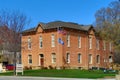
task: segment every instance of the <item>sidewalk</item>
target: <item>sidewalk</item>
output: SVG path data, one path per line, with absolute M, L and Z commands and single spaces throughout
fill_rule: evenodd
M 17 76 L 0 76 L 0 80 L 115 80 L 115 78 L 111 79 L 91 79 L 77 78 L 60 78 L 46 77 L 31 77 Z

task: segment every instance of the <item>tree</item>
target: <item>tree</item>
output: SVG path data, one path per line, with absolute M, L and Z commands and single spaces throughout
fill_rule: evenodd
M 3 46 L 4 50 L 7 50 L 11 52 L 14 52 L 14 64 L 16 67 L 16 52 L 20 52 L 21 48 L 21 34 L 20 34 L 25 27 L 29 22 L 30 21 L 25 14 L 21 13 L 20 11 L 8 10 L 3 9 L 3 10 L 0 11 L 0 25 L 2 29 L 0 29 L 0 40 L 4 41 L 3 42 Z M 14 76 L 16 72 L 15 73 L 15 68 L 14 71 Z
M 107 41 L 109 41 L 113 43 L 115 51 L 120 53 L 120 1 L 113 1 L 115 2 L 111 2 L 108 7 L 104 8 L 102 8 L 96 12 L 95 16 L 96 18 L 96 29 L 98 33 L 99 33 L 101 37 Z M 120 59 L 119 60 L 120 62 Z

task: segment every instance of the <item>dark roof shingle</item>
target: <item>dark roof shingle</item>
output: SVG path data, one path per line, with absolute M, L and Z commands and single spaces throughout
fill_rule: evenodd
M 87 31 L 93 26 L 89 25 L 85 25 L 87 26 L 83 25 L 80 25 L 76 23 L 69 22 L 57 21 L 53 21 L 55 22 L 43 23 L 38 23 L 42 25 L 41 27 L 44 29 L 51 29 L 61 27 L 69 28 L 74 29 L 80 30 Z M 36 31 L 36 28 L 38 27 L 36 27 L 23 31 L 23 33 L 26 32 Z

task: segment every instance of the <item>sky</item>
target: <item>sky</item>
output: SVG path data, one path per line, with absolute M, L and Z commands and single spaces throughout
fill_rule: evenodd
M 96 11 L 103 7 L 107 7 L 110 2 L 114 1 L 116 0 L 0 0 L 0 10 L 3 9 L 18 10 L 23 13 L 29 18 L 31 19 L 31 23 L 26 27 L 29 28 L 37 26 L 39 22 L 43 22 L 46 23 L 54 21 L 58 21 L 73 22 L 80 24 L 86 25 L 93 24 L 95 21 L 95 16 L 94 16 Z

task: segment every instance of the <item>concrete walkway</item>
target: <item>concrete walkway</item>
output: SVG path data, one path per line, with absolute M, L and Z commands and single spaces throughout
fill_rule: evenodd
M 59 78 L 45 77 L 28 77 L 14 76 L 0 76 L 0 80 L 115 80 L 115 78 L 111 79 L 91 79 L 77 78 Z

